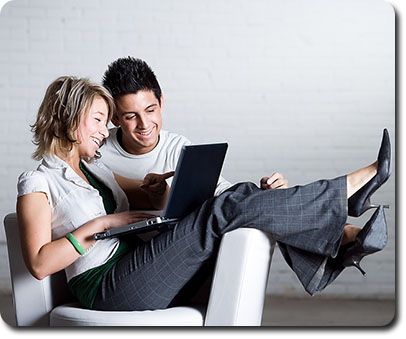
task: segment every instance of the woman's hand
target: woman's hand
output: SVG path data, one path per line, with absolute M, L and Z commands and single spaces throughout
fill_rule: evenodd
M 140 212 L 131 211 L 124 212 L 113 214 L 106 215 L 98 218 L 101 223 L 104 230 L 111 229 L 130 224 L 145 220 L 157 216 L 152 214 Z
M 277 189 L 288 188 L 288 180 L 284 178 L 282 174 L 275 172 L 269 177 L 263 177 L 260 181 L 260 185 L 262 190 L 269 189 Z

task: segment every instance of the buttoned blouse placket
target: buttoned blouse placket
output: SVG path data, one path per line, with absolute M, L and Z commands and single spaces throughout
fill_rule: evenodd
M 100 202 L 101 206 L 103 206 L 103 210 L 104 209 L 103 200 L 99 193 L 99 191 L 85 181 L 69 167 L 65 167 L 63 170 L 63 174 L 65 179 L 80 187 L 90 191 L 91 192 L 96 195 Z M 109 187 L 104 181 L 103 183 Z
M 113 183 L 108 181 L 105 177 L 106 173 L 102 173 L 103 170 L 101 169 L 96 165 L 90 166 L 85 162 L 83 162 L 83 164 L 89 172 L 93 175 L 101 182 L 107 187 L 109 188 L 113 195 L 116 206 L 115 213 L 119 212 L 119 204 L 120 198 L 119 198 L 117 190 L 117 186 L 114 186 Z M 111 180 L 115 182 L 115 180 L 114 175 Z M 92 189 L 97 191 L 98 195 L 100 193 L 99 192 L 91 186 Z M 99 195 L 101 199 L 103 205 L 103 201 L 101 196 Z
M 83 189 L 89 193 L 84 194 L 80 194 L 82 201 L 81 199 L 78 206 L 88 206 L 88 210 L 69 211 L 69 221 L 73 228 L 70 228 L 65 221 L 66 229 L 68 232 L 78 228 L 86 222 L 90 220 L 101 216 L 106 215 L 102 197 L 100 196 L 99 191 L 85 181 L 64 161 L 57 157 L 49 157 L 44 160 L 44 165 L 52 170 L 61 171 L 62 177 L 65 182 L 75 186 L 84 193 Z M 112 192 L 117 205 L 116 211 L 121 206 L 116 186 L 114 188 L 114 178 L 113 175 L 109 183 L 106 170 L 100 168 L 96 165 L 88 166 L 88 163 L 83 162 L 88 170 L 93 174 L 108 187 L 110 188 Z M 67 195 L 73 194 L 72 189 L 68 189 L 61 198 L 66 199 Z M 58 233 L 58 237 L 63 236 L 59 231 Z M 58 203 L 61 203 L 60 199 Z

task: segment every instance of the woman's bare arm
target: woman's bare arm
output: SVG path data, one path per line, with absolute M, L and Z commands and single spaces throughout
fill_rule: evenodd
M 51 274 L 55 273 L 65 268 L 74 262 L 80 255 L 69 241 L 65 238 L 52 241 L 51 230 L 51 210 L 45 193 L 37 192 L 19 197 L 17 201 L 17 212 L 19 224 L 21 242 L 23 255 L 27 268 L 34 277 L 40 280 Z M 151 215 L 134 212 L 123 212 L 116 214 L 112 214 L 96 218 L 88 222 L 73 232 L 72 233 L 85 250 L 94 244 L 93 233 L 143 220 Z

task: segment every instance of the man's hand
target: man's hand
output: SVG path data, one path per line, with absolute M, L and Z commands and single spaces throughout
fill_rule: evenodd
M 166 180 L 174 175 L 174 171 L 173 171 L 162 174 L 158 174 L 152 173 L 146 175 L 140 188 L 145 191 L 154 207 L 158 208 L 162 208 L 165 204 L 167 196 L 169 192 L 169 187 L 166 182 Z
M 288 180 L 284 178 L 282 174 L 275 172 L 269 177 L 263 177 L 260 181 L 260 185 L 262 190 L 269 189 L 277 189 L 288 188 Z

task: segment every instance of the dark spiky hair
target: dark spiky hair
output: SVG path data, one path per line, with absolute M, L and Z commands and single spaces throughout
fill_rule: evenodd
M 141 90 L 152 90 L 160 105 L 161 103 L 161 89 L 154 73 L 145 61 L 128 56 L 124 58 L 120 58 L 110 64 L 103 77 L 103 86 L 109 90 L 115 100 L 116 100 L 121 96 L 127 94 L 135 94 Z

